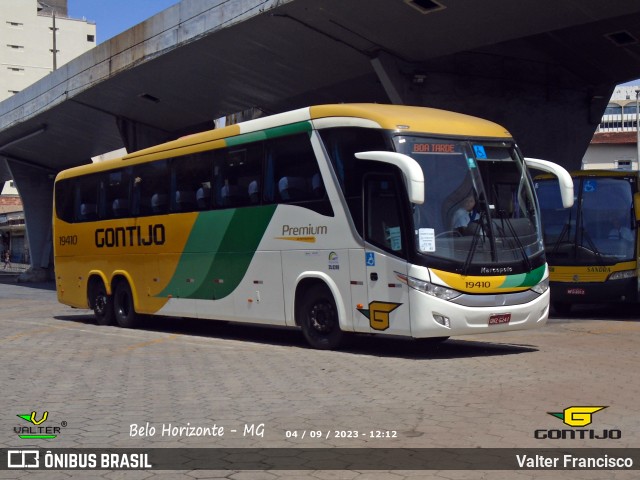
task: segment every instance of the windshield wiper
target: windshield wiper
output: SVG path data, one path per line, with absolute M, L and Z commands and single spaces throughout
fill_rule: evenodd
M 556 254 L 560 247 L 563 242 L 564 238 L 566 234 L 567 239 L 567 243 L 570 243 L 571 215 L 570 211 L 569 216 L 553 246 L 551 253 Z
M 490 217 L 487 212 L 487 206 L 486 201 L 480 201 L 479 204 L 482 208 L 480 208 L 480 214 L 473 236 L 471 245 L 462 269 L 462 274 L 467 275 L 473 258 L 475 254 L 481 236 L 486 236 L 489 240 L 492 261 L 495 261 L 495 242 L 492 234 L 490 222 L 488 220 Z
M 530 260 L 522 243 L 517 235 L 513 226 L 505 211 L 500 211 L 500 215 L 502 223 L 507 225 L 508 229 L 514 240 L 525 262 L 527 267 L 527 271 L 532 271 L 532 266 Z M 502 235 L 506 240 L 506 236 Z
M 583 242 L 586 241 L 587 246 L 591 249 L 597 261 L 600 265 L 604 265 L 605 263 L 600 252 L 593 241 L 584 226 L 581 230 L 582 241 L 579 246 L 576 243 L 576 247 L 580 246 L 584 247 Z M 576 255 L 578 254 L 578 250 L 576 250 Z

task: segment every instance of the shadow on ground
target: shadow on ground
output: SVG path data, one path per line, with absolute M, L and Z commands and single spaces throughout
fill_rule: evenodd
M 435 344 L 427 340 L 417 340 L 387 336 L 356 334 L 347 335 L 346 344 L 339 350 L 344 353 L 382 357 L 391 357 L 417 359 L 441 359 L 485 356 L 499 356 L 538 352 L 536 346 L 466 340 L 462 337 Z M 140 328 L 149 331 L 255 343 L 297 348 L 309 348 L 299 329 L 249 324 L 238 324 L 229 322 L 165 317 L 145 317 Z M 96 324 L 93 314 L 80 314 L 71 316 L 55 316 L 56 320 L 71 321 L 87 324 Z M 120 328 L 118 327 L 99 327 L 103 328 Z

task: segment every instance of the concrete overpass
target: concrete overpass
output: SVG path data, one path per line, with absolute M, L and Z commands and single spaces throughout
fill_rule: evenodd
M 51 204 L 53 175 L 61 169 L 89 162 L 91 157 L 123 146 L 132 151 L 194 131 L 212 128 L 215 118 L 254 107 L 269 113 L 325 102 L 375 102 L 425 105 L 473 114 L 500 122 L 512 132 L 527 156 L 547 158 L 570 167 L 577 167 L 615 85 L 640 76 L 640 3 L 635 0 L 488 0 L 481 2 L 467 0 L 185 0 L 92 50 L 0 104 L 0 180 L 13 177 L 24 201 L 33 267 L 51 269 Z

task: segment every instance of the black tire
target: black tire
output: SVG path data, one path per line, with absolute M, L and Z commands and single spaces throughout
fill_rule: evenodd
M 328 287 L 321 285 L 315 285 L 305 292 L 302 298 L 301 303 L 298 309 L 299 318 L 299 322 L 306 340 L 314 348 L 324 350 L 329 350 L 336 349 L 342 342 L 344 338 L 344 334 L 341 330 L 339 324 L 339 319 L 335 301 Z
M 90 289 L 90 304 L 93 310 L 98 325 L 109 326 L 115 323 L 113 303 L 112 297 L 108 295 L 105 287 L 102 281 L 100 280 L 93 283 Z
M 572 306 L 570 303 L 560 302 L 554 302 L 553 301 L 552 306 L 556 314 L 563 316 L 567 316 L 571 314 Z
M 123 328 L 134 328 L 139 325 L 140 317 L 135 311 L 132 292 L 127 281 L 122 279 L 116 286 L 113 297 L 113 306 L 115 319 L 118 325 Z

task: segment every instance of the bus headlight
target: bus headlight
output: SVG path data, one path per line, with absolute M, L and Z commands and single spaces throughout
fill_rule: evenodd
M 461 295 L 461 292 L 449 288 L 434 284 L 430 282 L 405 275 L 396 272 L 396 274 L 401 281 L 410 287 L 427 294 L 445 300 L 451 300 Z
M 612 273 L 608 278 L 608 280 L 616 280 L 632 278 L 637 276 L 636 270 L 624 270 L 626 271 L 621 271 Z
M 542 294 L 548 290 L 549 286 L 549 277 L 547 277 L 539 283 L 530 289 L 539 294 Z

